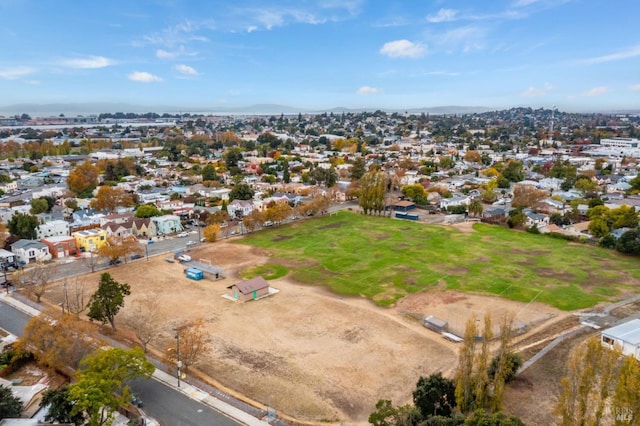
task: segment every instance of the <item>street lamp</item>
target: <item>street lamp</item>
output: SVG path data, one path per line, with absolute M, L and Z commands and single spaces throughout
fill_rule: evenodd
M 176 353 L 177 355 L 177 384 L 178 388 L 180 387 L 180 383 L 181 369 L 182 363 L 180 359 L 180 342 L 179 337 L 180 339 L 180 334 L 179 330 L 176 330 L 177 349 Z

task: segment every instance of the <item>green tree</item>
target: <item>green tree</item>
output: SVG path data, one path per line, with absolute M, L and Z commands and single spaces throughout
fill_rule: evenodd
M 291 180 L 290 175 L 289 164 L 287 160 L 285 159 L 283 162 L 283 182 L 288 184 Z
M 426 194 L 424 187 L 420 184 L 412 184 L 410 185 L 406 185 L 401 188 L 401 192 L 404 196 L 409 198 L 414 201 L 424 199 Z
M 23 408 L 22 403 L 19 398 L 14 396 L 11 389 L 7 387 L 0 385 L 0 419 L 7 418 L 15 418 L 19 417 L 21 413 Z
M 31 206 L 30 213 L 34 215 L 47 212 L 48 208 L 48 204 L 46 200 L 41 198 L 35 198 L 37 199 L 32 199 L 30 203 Z
M 467 413 L 472 410 L 473 404 L 475 386 L 474 379 L 474 362 L 476 347 L 476 336 L 477 332 L 475 316 L 471 316 L 466 324 L 462 345 L 459 351 L 459 359 L 456 374 L 455 398 L 457 405 L 462 413 Z
M 350 178 L 353 180 L 357 180 L 361 178 L 366 172 L 366 163 L 363 157 L 361 156 L 355 159 L 352 163 L 352 166 L 350 170 Z
M 506 165 L 502 173 L 505 178 L 511 182 L 519 182 L 524 180 L 524 176 L 523 165 L 521 161 L 510 160 Z
M 116 409 L 129 405 L 131 398 L 131 393 L 127 382 L 136 378 L 150 378 L 156 368 L 146 358 L 140 347 L 132 349 L 113 348 L 97 350 L 82 361 L 82 368 L 76 373 L 76 382 L 69 386 L 69 398 L 75 402 L 71 415 L 86 413 L 88 426 L 112 425 Z
M 114 332 L 115 330 L 115 317 L 124 305 L 124 296 L 130 295 L 130 286 L 126 283 L 120 283 L 113 279 L 109 273 L 102 273 L 98 290 L 93 294 L 89 303 L 89 311 L 87 315 L 90 319 L 99 321 L 103 323 L 109 322 Z
M 217 180 L 217 175 L 215 167 L 211 164 L 208 164 L 203 167 L 202 171 L 202 175 L 203 181 Z
M 624 361 L 618 373 L 618 379 L 613 400 L 613 406 L 621 408 L 628 408 L 634 416 L 634 421 L 637 413 L 640 413 L 640 365 L 637 360 L 631 355 L 624 358 Z
M 455 384 L 451 380 L 444 377 L 439 372 L 426 377 L 420 377 L 413 392 L 413 402 L 420 412 L 423 418 L 427 418 L 431 416 L 450 416 L 456 406 L 456 396 L 455 398 L 456 389 Z
M 56 422 L 66 424 L 73 424 L 77 426 L 84 424 L 84 417 L 82 413 L 72 414 L 74 403 L 69 394 L 69 389 L 67 385 L 64 385 L 57 389 L 50 388 L 43 392 L 42 398 L 40 402 L 40 409 L 47 407 L 47 414 L 45 417 L 45 421 L 50 422 Z
M 162 214 L 162 213 L 155 205 L 151 204 L 146 204 L 138 207 L 135 212 L 135 216 L 138 218 L 146 218 L 163 215 Z
M 482 202 L 476 199 L 473 199 L 470 203 L 468 209 L 470 215 L 477 216 L 482 215 L 483 211 L 483 207 Z
M 522 358 L 519 354 L 508 352 L 506 355 L 506 362 L 503 373 L 505 382 L 507 383 L 514 379 L 518 370 L 522 364 Z M 493 380 L 499 367 L 500 360 L 500 356 L 498 355 L 492 359 L 488 369 L 488 375 L 489 379 Z
M 381 213 L 384 209 L 384 202 L 386 193 L 387 179 L 385 173 L 379 170 L 371 170 L 364 175 L 360 181 L 360 188 L 359 205 L 366 214 Z
M 369 423 L 375 426 L 410 426 L 418 424 L 421 417 L 417 408 L 409 404 L 396 407 L 393 406 L 391 400 L 379 400 L 376 404 L 376 411 L 371 414 L 368 419 Z
M 239 147 L 230 147 L 224 154 L 224 159 L 227 169 L 230 169 L 234 167 L 238 167 L 238 162 L 243 159 L 242 152 Z
M 501 412 L 487 413 L 484 409 L 475 410 L 471 417 L 465 419 L 464 426 L 524 426 L 524 424 L 517 416 L 509 416 Z
M 247 183 L 241 182 L 235 185 L 229 194 L 229 198 L 232 202 L 232 200 L 249 200 L 253 198 L 255 192 Z
M 617 250 L 623 253 L 635 255 L 640 255 L 640 230 L 636 229 L 625 232 L 622 236 L 621 236 L 616 245 Z
M 610 233 L 610 229 L 606 221 L 601 218 L 597 217 L 589 222 L 588 229 L 592 236 L 596 238 L 602 238 Z
M 27 214 L 20 213 L 16 213 L 7 223 L 10 232 L 15 235 L 23 239 L 36 239 L 37 235 L 36 229 L 39 225 L 39 221 L 37 217 Z

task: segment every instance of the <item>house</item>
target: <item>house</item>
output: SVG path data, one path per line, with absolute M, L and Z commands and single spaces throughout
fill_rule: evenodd
M 259 276 L 249 280 L 240 282 L 227 287 L 229 296 L 231 296 L 234 300 L 243 302 L 251 300 L 255 300 L 261 297 L 269 295 L 269 283 L 261 276 Z
M 18 263 L 15 254 L 9 251 L 4 249 L 0 249 L 0 265 L 3 270 L 14 269 L 18 267 Z
M 97 229 L 89 229 L 75 232 L 71 235 L 75 238 L 78 249 L 83 252 L 92 252 L 98 249 L 106 244 L 107 240 L 107 234 L 105 230 L 95 228 Z
M 398 201 L 392 204 L 392 208 L 396 211 L 406 212 L 415 208 L 416 207 L 415 203 L 410 201 L 404 200 L 400 201 Z
M 157 236 L 157 229 L 155 223 L 149 218 L 137 218 L 133 220 L 132 229 L 132 233 L 137 237 L 148 238 L 152 238 Z
M 113 213 L 100 218 L 100 226 L 103 227 L 107 224 L 111 223 L 118 224 L 123 224 L 129 222 L 134 218 L 134 214 L 131 212 L 121 213 L 123 214 Z
M 227 207 L 228 214 L 232 217 L 243 217 L 248 215 L 254 209 L 254 205 L 252 201 L 240 200 L 233 200 Z
M 631 355 L 640 361 L 640 319 L 635 319 L 602 331 L 601 337 L 601 341 L 604 346 L 612 349 L 618 347 L 622 350 L 622 354 L 627 356 Z
M 56 236 L 69 236 L 70 231 L 70 227 L 69 223 L 63 220 L 54 220 L 47 222 L 40 225 L 36 228 L 37 238 L 40 239 Z
M 113 222 L 109 222 L 100 227 L 107 232 L 108 237 L 114 236 L 119 237 L 124 237 L 129 236 L 133 234 L 132 230 L 133 222 L 132 220 L 124 222 L 119 223 Z
M 47 245 L 35 240 L 21 239 L 11 245 L 11 250 L 16 256 L 17 261 L 22 264 L 27 264 L 31 262 L 39 262 L 51 260 L 52 256 L 50 253 Z
M 61 258 L 76 255 L 78 252 L 75 238 L 70 236 L 66 236 L 54 236 L 43 238 L 39 241 L 48 246 L 49 252 L 53 258 Z
M 448 198 L 440 198 L 440 208 L 444 210 L 454 206 L 469 206 L 471 199 L 467 196 L 457 195 L 452 196 L 454 197 Z
M 155 224 L 158 235 L 164 235 L 171 234 L 182 231 L 183 229 L 180 219 L 180 217 L 171 215 L 165 215 L 161 216 L 158 216 L 150 218 Z
M 497 223 L 501 222 L 505 220 L 508 214 L 505 208 L 494 208 L 492 209 L 488 209 L 483 211 L 482 216 L 482 221 L 488 223 Z
M 544 227 L 549 225 L 549 216 L 544 214 L 535 213 L 528 211 L 524 211 L 525 217 L 525 226 L 530 227 L 535 227 L 539 228 Z

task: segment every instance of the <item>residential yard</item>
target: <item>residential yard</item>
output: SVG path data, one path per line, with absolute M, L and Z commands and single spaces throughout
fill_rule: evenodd
M 361 296 L 371 299 L 381 306 L 389 306 L 409 294 L 440 286 L 446 289 L 497 295 L 506 299 L 523 302 L 538 301 L 567 311 L 589 307 L 603 301 L 617 300 L 636 292 L 640 281 L 640 270 L 637 258 L 626 257 L 609 250 L 482 224 L 473 224 L 473 232 L 463 232 L 453 227 L 427 226 L 423 224 L 377 217 L 368 217 L 346 212 L 313 220 L 298 222 L 249 235 L 238 242 L 267 249 L 276 263 L 293 268 L 291 277 L 300 282 L 329 287 L 335 294 Z
M 293 257 L 286 251 L 281 257 L 274 246 L 269 250 L 238 243 L 241 239 L 197 246 L 190 254 L 195 260 L 206 259 L 224 269 L 227 279 L 192 281 L 183 276 L 183 265 L 166 263 L 162 256 L 112 268 L 108 270 L 116 280 L 128 282 L 133 290 L 116 322 L 122 334 L 127 335 L 125 317 L 135 300 L 152 293 L 158 300 L 163 317 L 168 318 L 163 325 L 163 337 L 153 345 L 158 349 L 175 342 L 172 328 L 202 317 L 210 338 L 211 352 L 197 368 L 225 386 L 282 412 L 302 420 L 345 422 L 364 425 L 379 398 L 390 399 L 396 404 L 408 403 L 419 376 L 439 371 L 451 377 L 456 366 L 458 346 L 423 327 L 414 317 L 432 314 L 448 320 L 452 325 L 461 327 L 472 314 L 480 318 L 490 311 L 496 324 L 504 313 L 513 313 L 519 322 L 541 325 L 569 315 L 564 311 L 535 302 L 530 305 L 493 296 L 447 290 L 445 277 L 420 292 L 407 292 L 405 297 L 390 308 L 379 308 L 366 297 L 335 294 L 323 285 L 305 285 L 292 278 L 299 271 L 316 266 L 311 258 Z M 242 275 L 253 276 L 257 270 L 278 277 L 270 282 L 280 293 L 258 301 L 235 303 L 221 297 L 228 286 L 240 280 Z M 351 227 L 339 216 L 309 221 L 295 227 L 300 232 L 306 232 L 305 228 L 335 229 Z M 385 241 L 411 224 L 386 220 L 391 226 Z M 88 296 L 97 288 L 99 272 L 82 278 L 87 284 Z M 268 235 L 281 241 L 292 241 L 281 236 L 288 229 L 280 228 L 255 236 L 261 238 Z M 61 284 L 47 294 L 49 303 L 56 304 L 62 300 Z M 432 238 L 440 231 L 448 235 L 465 235 L 458 231 L 438 227 Z M 370 248 L 369 254 L 383 260 L 384 252 Z M 353 286 L 361 286 L 362 276 L 353 274 Z M 380 234 L 378 219 L 373 219 L 371 229 Z M 291 272 L 282 278 L 283 269 L 270 265 L 281 265 Z M 403 261 L 386 259 L 387 263 L 393 265 Z M 417 268 L 422 264 L 413 261 L 410 267 Z M 318 259 L 323 259 L 324 253 L 318 252 Z M 408 228 L 415 235 L 417 228 Z M 425 261 L 416 251 L 415 256 Z

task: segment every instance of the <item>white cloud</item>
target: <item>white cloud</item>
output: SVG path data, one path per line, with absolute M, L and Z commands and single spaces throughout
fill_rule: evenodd
M 419 43 L 414 43 L 408 40 L 405 39 L 401 40 L 397 40 L 385 43 L 380 50 L 381 54 L 394 58 L 403 57 L 418 58 L 424 56 L 426 52 L 426 46 Z
M 373 87 L 367 86 L 363 86 L 358 89 L 356 93 L 360 95 L 370 95 L 377 94 L 381 93 L 381 89 Z
M 158 49 L 156 52 L 156 57 L 160 58 L 161 59 L 171 59 L 175 58 L 181 54 L 178 52 L 170 52 L 162 49 Z
M 8 80 L 14 80 L 22 78 L 34 73 L 36 70 L 30 67 L 20 66 L 21 67 L 5 68 L 0 68 L 0 78 Z
M 601 96 L 609 92 L 609 88 L 605 86 L 599 86 L 591 89 L 586 92 L 585 92 L 584 96 L 591 97 Z
M 91 56 L 87 58 L 70 59 L 62 60 L 61 63 L 64 66 L 72 68 L 85 69 L 95 69 L 107 67 L 115 64 L 115 61 L 102 56 Z
M 438 43 L 449 49 L 461 48 L 464 52 L 468 52 L 476 50 L 481 50 L 484 48 L 486 35 L 487 30 L 483 27 L 470 25 L 472 26 L 464 26 L 450 30 L 444 33 L 437 38 Z
M 626 59 L 635 57 L 640 56 L 640 45 L 636 45 L 626 49 L 625 50 L 621 50 L 611 54 L 590 58 L 583 61 L 582 62 L 590 64 L 595 64 Z
M 179 64 L 175 66 L 174 65 L 174 70 L 182 74 L 192 76 L 198 75 L 198 72 L 193 68 L 187 65 L 183 64 Z
M 630 89 L 633 91 L 640 91 L 640 84 L 637 84 L 630 86 Z
M 543 87 L 539 88 L 537 88 L 533 86 L 531 86 L 525 90 L 522 94 L 522 96 L 527 97 L 538 97 L 543 96 L 549 93 L 553 88 L 553 86 L 547 83 Z
M 453 9 L 448 9 L 442 8 L 434 15 L 428 15 L 426 20 L 431 23 L 436 23 L 447 22 L 455 20 L 458 13 L 458 11 Z
M 246 31 L 249 33 L 253 32 L 259 29 L 258 28 L 258 27 L 254 25 L 250 25 L 252 26 L 247 27 Z
M 162 81 L 162 78 L 147 72 L 141 72 L 137 71 L 128 75 L 128 79 L 132 81 L 139 82 L 147 83 L 154 82 L 158 82 Z

